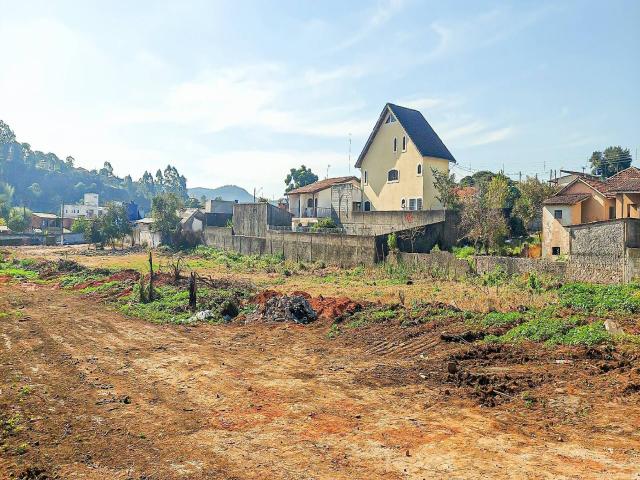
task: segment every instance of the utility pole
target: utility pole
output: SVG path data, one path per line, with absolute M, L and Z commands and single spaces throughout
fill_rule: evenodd
M 519 183 L 523 182 L 522 181 L 522 173 L 523 172 L 519 171 Z
M 331 165 L 329 163 L 327 166 L 326 177 L 328 180 L 329 176 L 329 169 Z
M 60 224 L 61 232 L 61 238 L 60 242 L 61 246 L 64 246 L 64 202 L 62 202 L 61 209 L 61 226 Z

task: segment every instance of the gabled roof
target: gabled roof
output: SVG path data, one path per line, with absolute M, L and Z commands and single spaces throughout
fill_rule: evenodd
M 571 205 L 579 203 L 591 197 L 591 195 L 587 193 L 580 193 L 576 194 L 556 195 L 543 201 L 543 204 L 548 205 Z
M 40 218 L 47 219 L 59 219 L 60 217 L 54 214 L 48 213 L 37 212 L 33 212 L 32 215 Z
M 636 192 L 640 191 L 640 169 L 633 167 L 628 167 L 628 168 L 617 173 L 606 180 L 610 192 Z
M 345 176 L 343 177 L 338 177 L 330 178 L 318 181 L 308 185 L 286 192 L 286 195 L 308 193 L 316 193 L 322 190 L 329 188 L 333 185 L 345 183 L 352 181 L 360 182 L 358 178 L 354 176 Z
M 419 111 L 389 103 L 387 103 L 380 115 L 355 165 L 356 168 L 359 168 L 371 145 L 375 136 L 386 117 L 387 112 L 391 111 L 403 128 L 422 156 L 429 156 L 448 160 L 455 163 L 456 160 L 424 117 Z
M 585 177 L 578 177 L 563 187 L 556 195 L 561 195 L 567 190 L 575 184 L 579 182 L 584 184 L 588 186 L 597 192 L 606 197 L 611 197 L 611 193 L 609 191 L 609 185 L 606 183 L 596 179 Z

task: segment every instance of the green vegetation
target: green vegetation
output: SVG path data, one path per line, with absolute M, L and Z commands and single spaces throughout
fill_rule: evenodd
M 511 325 L 517 323 L 524 318 L 525 318 L 523 314 L 519 312 L 489 312 L 479 323 L 484 327 L 497 327 Z
M 464 246 L 462 247 L 453 247 L 453 253 L 457 259 L 466 259 L 476 254 L 476 253 L 475 249 L 471 246 Z
M 316 232 L 320 231 L 324 229 L 333 229 L 337 228 L 337 225 L 331 218 L 327 217 L 321 219 L 311 227 L 311 231 Z
M 4 261 L 0 260 L 0 276 L 6 276 L 11 277 L 16 279 L 27 280 L 32 280 L 37 278 L 39 274 L 35 271 L 24 267 L 28 266 L 22 264 L 18 261 Z
M 590 313 L 604 314 L 609 312 L 632 313 L 640 312 L 640 284 L 635 283 L 631 284 L 613 285 L 601 285 L 582 283 L 570 283 L 562 286 L 559 291 L 560 304 L 563 306 Z

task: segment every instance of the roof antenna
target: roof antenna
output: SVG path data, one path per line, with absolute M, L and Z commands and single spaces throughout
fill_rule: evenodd
M 328 180 L 329 176 L 329 169 L 331 165 L 329 164 L 327 166 L 327 170 L 326 177 Z
M 352 139 L 352 135 L 353 134 L 349 133 L 349 139 L 348 158 L 348 172 L 350 176 L 351 156 L 351 151 Z

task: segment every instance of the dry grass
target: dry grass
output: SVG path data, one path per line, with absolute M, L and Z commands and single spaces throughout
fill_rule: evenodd
M 269 272 L 259 268 L 231 269 L 218 263 L 200 258 L 187 258 L 183 272 L 193 271 L 206 276 L 224 276 L 239 280 L 251 281 L 262 288 L 268 288 L 285 293 L 304 291 L 314 296 L 347 296 L 353 299 L 385 303 L 397 303 L 402 295 L 407 305 L 415 301 L 444 302 L 465 310 L 484 312 L 495 310 L 508 311 L 523 305 L 533 308 L 541 308 L 558 300 L 554 291 L 531 294 L 524 288 L 511 282 L 499 288 L 481 286 L 479 282 L 468 280 L 457 281 L 435 278 L 412 271 L 407 278 L 390 274 L 381 266 L 376 266 L 349 270 L 332 267 L 319 268 L 309 265 L 287 264 L 287 271 Z M 76 261 L 88 267 L 117 268 L 130 268 L 145 272 L 148 268 L 148 254 L 143 252 L 115 256 L 107 251 L 104 255 L 86 255 L 86 247 L 69 246 L 65 247 L 21 247 L 9 249 L 12 254 L 20 258 L 40 258 L 56 260 L 62 257 Z M 154 265 L 161 271 L 170 271 L 169 257 L 156 253 L 154 257 Z

